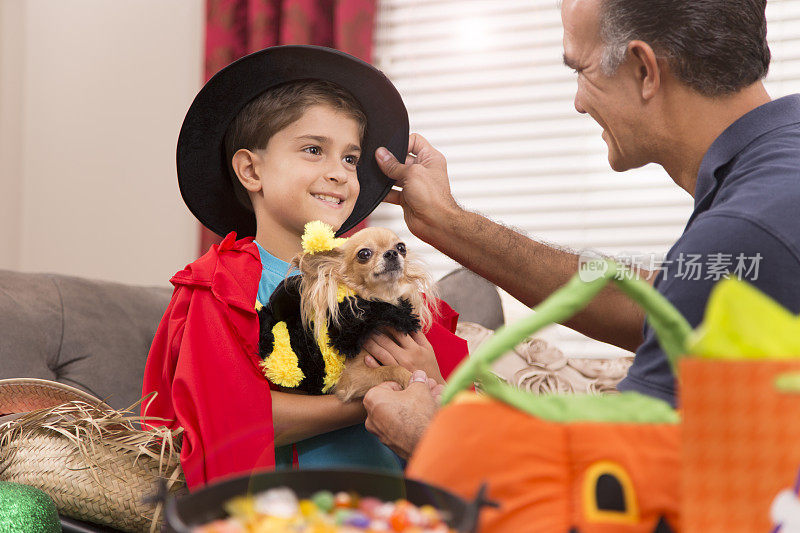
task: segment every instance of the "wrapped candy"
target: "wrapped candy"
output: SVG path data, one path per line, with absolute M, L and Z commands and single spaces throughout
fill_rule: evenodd
M 372 497 L 360 498 L 356 493 L 320 491 L 308 498 L 299 500 L 291 488 L 279 487 L 249 496 L 236 497 L 225 504 L 225 509 L 232 515 L 228 519 L 220 520 L 195 528 L 192 533 L 236 533 L 248 531 L 259 533 L 268 533 L 280 531 L 290 531 L 298 533 L 356 533 L 360 531 L 402 533 L 451 533 L 442 516 L 434 507 L 427 505 L 419 508 L 405 499 L 387 503 Z

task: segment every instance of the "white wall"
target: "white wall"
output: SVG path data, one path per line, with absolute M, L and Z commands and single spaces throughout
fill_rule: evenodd
M 166 285 L 169 276 L 197 256 L 198 226 L 180 198 L 175 171 L 175 146 L 182 119 L 202 81 L 204 0 L 0 0 L 0 255 L 0 268 L 61 273 L 133 283 Z
M 15 268 L 19 265 L 20 245 L 20 223 L 21 181 L 19 180 L 21 143 L 19 137 L 21 129 L 22 75 L 22 31 L 17 22 L 22 19 L 23 3 L 6 0 L 0 0 L 0 268 Z

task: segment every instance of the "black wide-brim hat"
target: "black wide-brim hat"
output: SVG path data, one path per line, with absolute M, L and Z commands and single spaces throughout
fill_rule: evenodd
M 353 212 L 339 229 L 337 235 L 349 230 L 370 214 L 380 203 L 391 189 L 394 182 L 379 170 L 374 154 L 377 147 L 384 146 L 400 161 L 404 161 L 408 151 L 409 128 L 407 111 L 397 90 L 383 73 L 371 65 L 342 51 L 316 46 L 292 45 L 271 47 L 241 58 L 215 74 L 198 93 L 187 113 L 180 132 L 177 149 L 177 171 L 180 190 L 185 203 L 200 222 L 221 237 L 234 230 L 239 237 L 256 235 L 256 220 L 253 212 L 239 202 L 235 193 L 224 148 L 224 136 L 233 119 L 252 100 L 268 89 L 284 83 L 303 80 L 320 80 L 332 82 L 347 90 L 357 99 L 368 119 L 362 145 L 362 155 L 357 169 L 360 191 Z

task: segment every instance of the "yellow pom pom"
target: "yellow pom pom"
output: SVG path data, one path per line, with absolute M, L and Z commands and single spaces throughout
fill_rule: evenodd
M 335 238 L 335 232 L 331 226 L 321 221 L 313 221 L 306 224 L 302 238 L 302 248 L 306 253 L 313 254 L 318 252 L 329 251 L 339 246 L 347 240 L 343 238 Z
M 277 322 L 272 330 L 274 341 L 273 350 L 270 356 L 263 360 L 260 365 L 266 377 L 273 383 L 281 386 L 293 388 L 298 386 L 305 377 L 298 365 L 298 357 L 291 347 L 288 329 L 285 322 Z
M 317 341 L 320 350 L 323 357 L 325 369 L 325 376 L 323 380 L 323 385 L 322 392 L 327 393 L 338 381 L 344 368 L 345 357 L 333 347 L 330 344 L 328 333 L 323 331 Z

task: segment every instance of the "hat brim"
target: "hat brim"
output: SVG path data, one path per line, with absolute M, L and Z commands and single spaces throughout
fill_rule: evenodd
M 229 175 L 224 146 L 224 137 L 229 125 L 246 104 L 269 88 L 288 82 L 313 79 L 332 82 L 349 91 L 359 102 L 368 118 L 358 170 L 360 192 L 352 213 L 337 232 L 337 236 L 352 228 L 372 212 L 388 194 L 394 182 L 380 170 L 374 156 L 377 147 L 384 146 L 400 161 L 404 161 L 408 151 L 409 128 L 407 111 L 397 90 L 384 74 L 371 65 L 345 53 L 324 47 L 292 45 L 267 48 L 244 57 L 227 66 L 210 79 L 195 98 L 184 119 L 177 145 L 177 171 L 181 195 L 192 213 L 210 230 L 222 236 L 234 230 L 239 237 L 256 235 L 255 215 L 238 201 Z
M 109 407 L 102 400 L 88 393 L 74 387 L 58 382 L 44 379 L 32 378 L 12 378 L 10 379 L 0 379 L 0 415 L 23 413 L 53 407 L 70 401 L 81 401 L 99 407 Z

